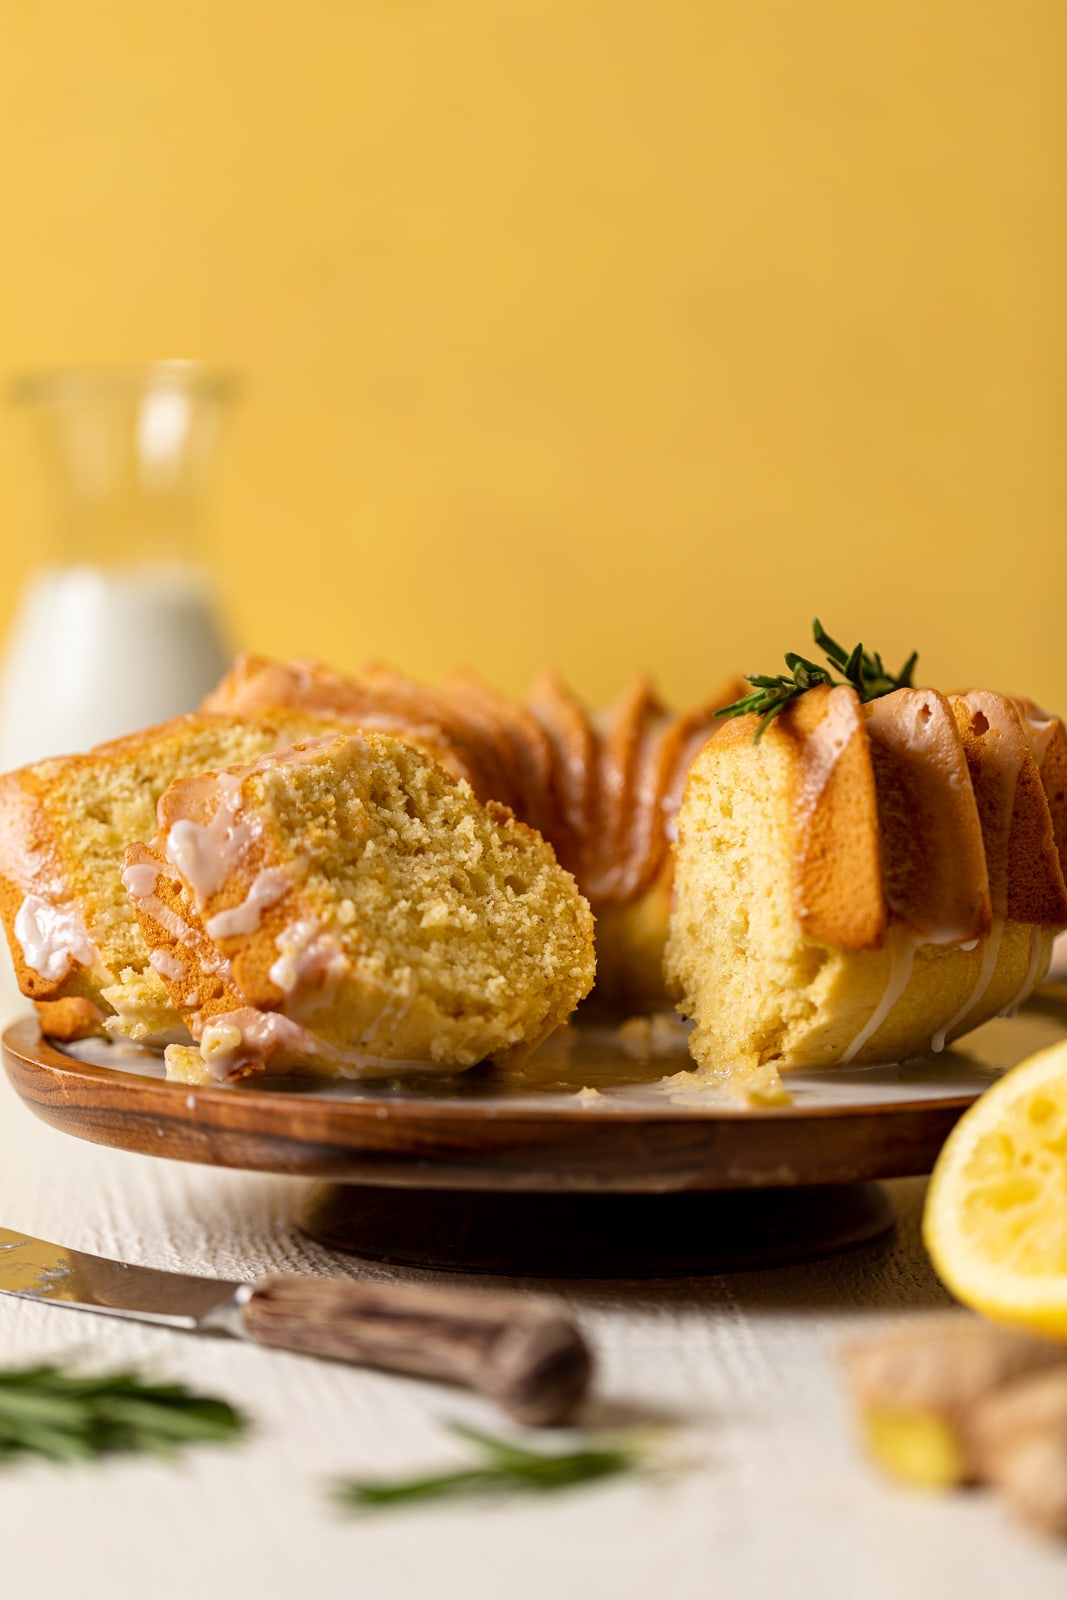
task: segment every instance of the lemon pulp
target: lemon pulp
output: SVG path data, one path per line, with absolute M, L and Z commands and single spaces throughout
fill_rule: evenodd
M 1067 1040 L 1028 1059 L 998 1082 L 963 1116 L 944 1147 L 932 1175 L 924 1219 L 924 1238 L 937 1272 L 959 1299 L 997 1319 L 1067 1340 Z

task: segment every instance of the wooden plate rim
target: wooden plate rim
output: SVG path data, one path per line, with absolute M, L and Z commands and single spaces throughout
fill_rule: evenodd
M 903 1117 L 965 1110 L 979 1098 L 982 1089 L 934 1098 L 898 1099 L 869 1106 L 855 1104 L 799 1105 L 760 1107 L 625 1107 L 602 1112 L 585 1104 L 540 1110 L 502 1101 L 501 1106 L 456 1102 L 362 1098 L 349 1100 L 296 1095 L 290 1100 L 281 1090 L 265 1094 L 253 1088 L 184 1084 L 81 1061 L 59 1050 L 41 1035 L 36 1019 L 26 1017 L 8 1026 L 1 1038 L 4 1051 L 24 1068 L 61 1075 L 65 1083 L 85 1082 L 161 1098 L 172 1115 L 179 1110 L 195 1122 L 205 1107 L 232 1108 L 239 1104 L 249 1113 L 263 1113 L 265 1121 L 257 1131 L 278 1135 L 291 1134 L 289 1108 L 299 1106 L 302 1117 L 313 1113 L 330 1119 L 380 1122 L 379 1110 L 385 1108 L 391 1118 L 455 1124 L 490 1121 L 500 1128 L 511 1120 L 523 1127 L 574 1122 L 584 1127 L 655 1123 L 691 1126 L 695 1121 L 751 1123 L 807 1123 L 813 1121 Z

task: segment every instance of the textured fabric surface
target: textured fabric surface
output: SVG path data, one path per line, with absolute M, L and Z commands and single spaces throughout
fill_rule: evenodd
M 918 1242 L 921 1181 L 890 1184 L 900 1220 L 895 1235 L 881 1244 L 802 1267 L 679 1280 L 558 1284 L 596 1349 L 601 1371 L 589 1422 L 662 1420 L 675 1470 L 649 1481 L 620 1480 L 553 1498 L 484 1506 L 441 1506 L 346 1520 L 330 1502 L 330 1482 L 343 1474 L 407 1473 L 452 1462 L 463 1451 L 442 1429 L 447 1418 L 499 1426 L 487 1404 L 441 1387 L 221 1341 L 201 1340 L 0 1298 L 0 1361 L 72 1357 L 109 1366 L 131 1362 L 227 1396 L 251 1412 L 257 1427 L 246 1445 L 194 1452 L 173 1465 L 136 1460 L 69 1470 L 33 1465 L 0 1474 L 4 1593 L 40 1600 L 234 1595 L 342 1597 L 540 1600 L 795 1596 L 832 1600 L 938 1600 L 949 1595 L 1059 1597 L 1067 1591 L 1067 1555 L 1019 1530 L 984 1496 L 928 1497 L 885 1484 L 860 1456 L 846 1409 L 833 1352 L 841 1337 L 884 1319 L 946 1303 Z M 311 1246 L 292 1227 L 299 1182 L 181 1165 L 94 1147 L 43 1127 L 21 1105 L 5 1080 L 0 1085 L 0 1224 L 132 1261 L 239 1278 L 270 1270 L 387 1275 Z

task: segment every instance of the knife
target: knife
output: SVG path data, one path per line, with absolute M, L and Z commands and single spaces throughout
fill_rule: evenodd
M 25 1234 L 0 1228 L 0 1293 L 190 1332 L 228 1335 L 260 1344 L 463 1385 L 489 1397 L 522 1423 L 547 1426 L 566 1420 L 585 1391 L 591 1371 L 591 1355 L 580 1333 L 552 1300 L 510 1293 L 403 1284 L 388 1284 L 294 1275 L 271 1275 L 252 1282 L 229 1281 L 134 1265 L 62 1247 Z

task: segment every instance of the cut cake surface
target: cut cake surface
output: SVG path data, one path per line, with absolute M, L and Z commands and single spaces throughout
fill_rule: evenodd
M 201 1062 L 186 1052 L 170 1053 L 179 1074 L 229 1080 L 263 1070 L 394 1074 L 400 1065 L 453 1069 L 533 1048 L 563 1020 L 593 984 L 592 913 L 547 843 L 501 806 L 476 802 L 468 787 L 398 738 L 368 733 L 312 741 L 236 769 L 180 780 L 162 797 L 154 840 L 128 849 L 125 883 L 156 967 L 200 1047 Z
M 248 760 L 300 738 L 333 730 L 331 720 L 299 711 L 252 717 L 191 714 L 78 755 L 50 759 L 0 777 L 0 910 L 21 990 L 42 1007 L 42 1024 L 54 1036 L 70 1038 L 95 1029 L 126 1006 L 135 1036 L 167 1031 L 180 1023 L 151 967 L 135 916 L 121 883 L 124 847 L 131 841 L 150 838 L 157 828 L 156 803 L 174 778 L 213 766 Z

